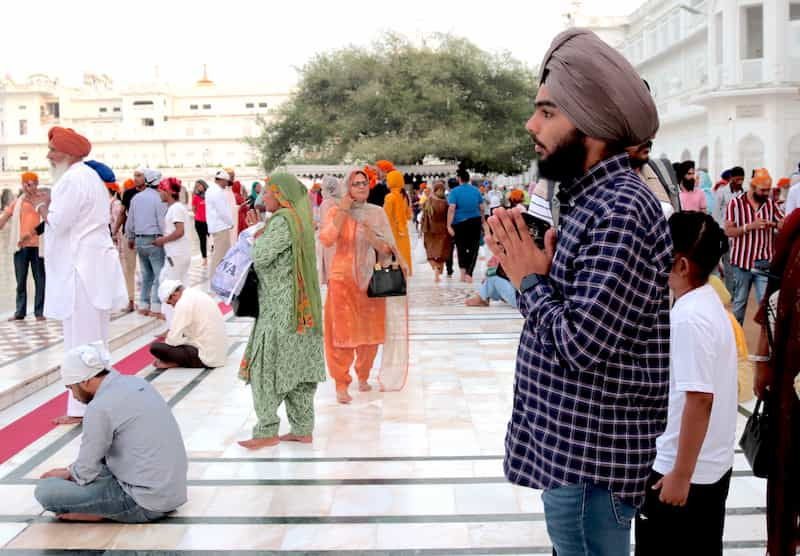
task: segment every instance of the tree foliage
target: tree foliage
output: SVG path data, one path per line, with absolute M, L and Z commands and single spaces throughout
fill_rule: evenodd
M 299 84 L 289 101 L 280 107 L 273 123 L 262 122 L 262 135 L 254 141 L 262 156 L 262 163 L 268 171 L 282 164 L 294 162 L 343 163 L 390 159 L 396 164 L 417 164 L 427 155 L 450 161 L 456 161 L 473 170 L 512 173 L 524 170 L 534 155 L 524 124 L 532 113 L 536 90 L 532 70 L 508 55 L 494 55 L 481 50 L 466 39 L 440 34 L 427 44 L 417 46 L 401 36 L 391 35 L 369 48 L 353 47 L 317 55 L 300 70 Z

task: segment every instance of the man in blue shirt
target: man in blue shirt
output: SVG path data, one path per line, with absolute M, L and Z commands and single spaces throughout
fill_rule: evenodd
M 655 135 L 659 125 L 656 107 L 641 78 L 621 54 L 586 29 L 571 29 L 557 36 L 544 59 L 534 114 L 526 126 L 535 143 L 542 177 L 560 182 L 560 215 L 558 231 L 548 230 L 544 250 L 539 249 L 527 233 L 520 213 L 498 208 L 489 220 L 486 241 L 519 292 L 519 307 L 525 322 L 518 349 L 512 415 L 507 431 L 504 470 L 510 482 L 541 490 L 548 533 L 559 556 L 628 556 L 630 552 L 630 527 L 637 508 L 643 503 L 647 480 L 655 457 L 655 442 L 666 426 L 669 383 L 669 274 L 672 262 L 672 247 L 668 226 L 658 200 L 631 167 L 625 147 L 640 144 Z
M 469 174 L 464 170 L 459 170 L 457 174 L 459 186 L 451 190 L 448 196 L 449 209 L 447 219 L 448 231 L 454 238 L 457 250 L 459 266 L 461 270 L 461 281 L 471 283 L 473 271 L 477 261 L 482 227 L 483 203 L 483 198 L 479 189 L 471 184 Z

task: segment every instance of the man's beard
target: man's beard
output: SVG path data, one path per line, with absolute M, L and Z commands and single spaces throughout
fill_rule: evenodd
M 584 134 L 576 129 L 561 141 L 548 157 L 539 160 L 538 165 L 540 176 L 552 180 L 563 183 L 567 183 L 584 174 L 584 166 L 587 156 L 587 149 L 583 142 Z
M 64 161 L 65 162 L 56 163 L 50 162 L 50 174 L 53 184 L 57 183 L 68 169 L 69 169 L 70 165 L 68 162 Z
M 683 179 L 682 182 L 683 188 L 687 191 L 693 191 L 695 187 L 696 184 L 694 179 Z
M 77 392 L 71 392 L 74 398 L 75 398 L 82 403 L 86 404 L 90 403 L 93 399 L 94 395 L 82 388 L 79 383 L 75 385 Z
M 632 169 L 637 170 L 643 167 L 649 161 L 649 157 L 641 158 L 630 156 L 630 165 Z
M 760 204 L 766 203 L 769 199 L 769 195 L 762 195 L 755 193 L 753 193 L 753 199 Z

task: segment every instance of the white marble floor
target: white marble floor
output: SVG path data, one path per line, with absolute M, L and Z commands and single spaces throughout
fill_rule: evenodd
M 235 441 L 247 438 L 255 421 L 249 389 L 235 377 L 249 329 L 249 321 L 230 319 L 227 325 L 235 345 L 226 367 L 212 371 L 174 370 L 156 374 L 151 367 L 141 371 L 173 405 L 190 457 L 189 502 L 171 518 L 151 525 L 61 524 L 42 512 L 32 495 L 36 479 L 43 470 L 71 462 L 79 446 L 78 432 L 64 427 L 50 433 L 0 467 L 0 546 L 10 554 L 220 553 L 357 554 L 376 555 L 550 554 L 539 492 L 507 484 L 502 475 L 503 436 L 510 411 L 515 352 L 522 321 L 510 307 L 500 304 L 485 308 L 465 308 L 462 301 L 476 288 L 447 281 L 436 287 L 427 268 L 418 268 L 410 287 L 412 360 L 408 384 L 402 393 L 355 393 L 352 406 L 337 405 L 332 381 L 320 385 L 316 400 L 317 419 L 313 446 L 283 444 L 254 453 L 239 447 Z M 763 554 L 765 483 L 752 477 L 742 456 L 738 454 L 728 504 L 725 555 L 752 556 Z M 63 390 L 56 385 L 0 414 L 0 422 L 23 413 Z M 145 345 L 144 338 L 114 353 L 117 360 Z

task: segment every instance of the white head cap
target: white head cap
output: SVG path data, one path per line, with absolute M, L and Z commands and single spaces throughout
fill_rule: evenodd
M 216 172 L 215 176 L 215 180 L 220 179 L 231 182 L 230 181 L 230 175 L 224 170 L 220 170 Z
M 110 368 L 110 363 L 107 351 L 101 341 L 72 348 L 66 355 L 60 369 L 61 377 L 64 384 L 68 386 L 85 381 L 95 376 L 102 371 Z
M 158 290 L 158 295 L 160 300 L 162 304 L 166 304 L 169 298 L 176 290 L 182 286 L 182 283 L 178 280 L 166 280 L 160 284 Z

